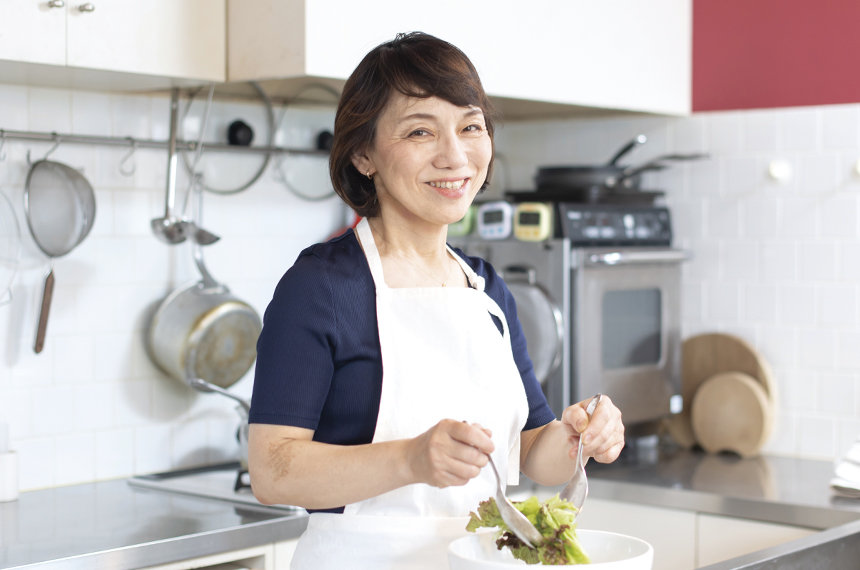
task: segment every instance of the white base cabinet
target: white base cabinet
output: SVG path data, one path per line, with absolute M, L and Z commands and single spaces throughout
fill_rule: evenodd
M 284 570 L 289 568 L 298 538 L 282 541 L 277 543 L 201 557 L 150 567 L 143 570 Z
M 687 570 L 709 565 L 780 544 L 818 532 L 814 529 L 681 510 L 589 498 L 577 523 L 578 528 L 609 531 L 638 537 L 650 543 L 654 549 L 654 570 Z
M 704 566 L 774 546 L 818 532 L 812 529 L 787 525 L 699 513 L 697 517 L 697 566 Z
M 625 503 L 589 498 L 577 522 L 577 527 L 581 529 L 600 530 L 635 536 L 651 544 L 654 549 L 654 570 L 663 569 L 679 569 L 689 570 L 696 567 L 696 513 L 694 512 Z

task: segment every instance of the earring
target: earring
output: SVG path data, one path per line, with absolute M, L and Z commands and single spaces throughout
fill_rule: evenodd
M 370 180 L 372 181 L 373 179 L 373 174 L 369 171 L 366 172 L 366 177 Z

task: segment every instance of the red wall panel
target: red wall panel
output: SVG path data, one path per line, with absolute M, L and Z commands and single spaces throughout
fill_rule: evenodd
M 860 0 L 693 0 L 693 64 L 692 111 L 780 107 L 860 102 Z

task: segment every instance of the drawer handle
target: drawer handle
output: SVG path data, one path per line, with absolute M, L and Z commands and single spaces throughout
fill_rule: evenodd
M 65 6 L 65 4 L 63 0 L 50 0 L 47 4 L 48 8 L 61 8 Z
M 78 11 L 83 13 L 94 12 L 95 10 L 95 5 L 92 3 L 88 2 L 78 6 Z

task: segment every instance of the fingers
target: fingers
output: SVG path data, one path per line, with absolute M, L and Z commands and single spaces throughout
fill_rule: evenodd
M 563 412 L 562 421 L 566 426 L 569 432 L 572 445 L 570 451 L 571 457 L 575 457 L 578 438 L 582 438 L 584 455 L 594 457 L 597 461 L 605 463 L 612 462 L 617 458 L 624 446 L 624 428 L 621 411 L 614 405 L 608 396 L 603 395 L 590 420 L 585 410 L 591 399 L 585 400 L 569 407 Z
M 443 420 L 415 440 L 418 447 L 414 456 L 419 479 L 423 482 L 439 487 L 465 484 L 479 474 L 488 461 L 487 455 L 494 449 L 490 431 L 477 424 L 470 424 L 453 420 Z

